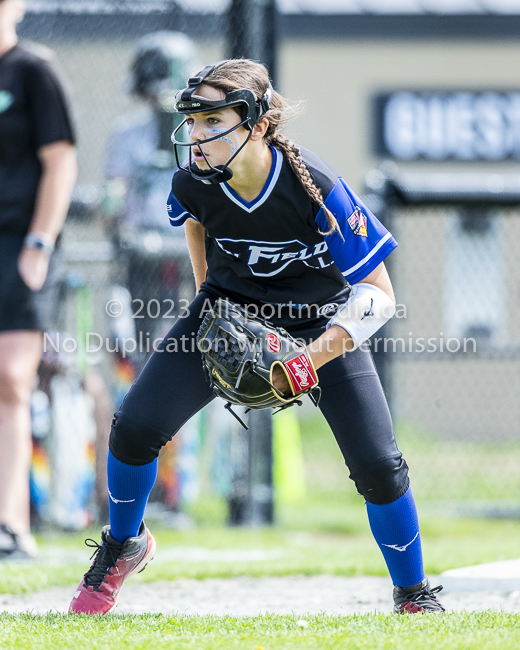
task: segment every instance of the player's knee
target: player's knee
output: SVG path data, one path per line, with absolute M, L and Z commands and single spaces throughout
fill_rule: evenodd
M 374 462 L 358 466 L 351 470 L 350 478 L 355 482 L 359 494 L 363 496 L 367 502 L 377 505 L 382 505 L 393 502 L 404 494 L 409 487 L 408 467 L 401 454 L 397 453 Z
M 34 377 L 28 374 L 25 368 L 21 364 L 7 363 L 0 366 L 0 402 L 8 405 L 29 404 L 31 392 L 31 388 L 34 381 Z
M 112 424 L 109 442 L 109 447 L 112 454 L 117 460 L 130 465 L 145 465 L 155 460 L 159 454 L 160 450 L 170 439 L 171 435 L 140 423 L 129 417 L 120 411 L 115 414 Z

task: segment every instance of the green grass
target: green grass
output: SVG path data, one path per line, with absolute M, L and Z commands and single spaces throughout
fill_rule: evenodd
M 270 615 L 240 618 L 208 616 L 171 616 L 157 615 L 90 617 L 69 617 L 61 615 L 0 615 L 0 647 L 7 649 L 56 650 L 77 650 L 81 648 L 92 650 L 158 650 L 174 648 L 178 650 L 294 650 L 298 649 L 337 650 L 517 650 L 520 645 L 520 615 L 494 612 L 484 612 L 426 616 L 358 615 L 340 617 L 323 615 L 302 617 Z M 308 626 L 303 628 L 299 623 L 303 618 Z
M 406 617 L 378 614 L 344 616 L 264 616 L 239 618 L 210 616 L 118 615 L 101 618 L 0 614 L 0 648 L 32 650 L 137 650 L 141 649 L 210 650 L 518 650 L 520 646 L 520 615 L 492 611 L 480 613 L 452 613 L 440 616 Z M 146 582 L 192 578 L 328 574 L 348 576 L 388 575 L 380 553 L 370 534 L 362 498 L 356 494 L 335 441 L 323 421 L 310 418 L 302 422 L 302 436 L 308 492 L 307 498 L 299 504 L 277 504 L 277 525 L 269 529 L 233 529 L 226 527 L 226 501 L 207 497 L 190 507 L 189 514 L 197 525 L 193 530 L 175 531 L 148 520 L 158 544 L 158 554 L 145 572 L 132 579 Z M 481 519 L 447 516 L 438 505 L 451 499 L 495 499 L 518 484 L 518 443 L 510 443 L 490 448 L 481 444 L 447 443 L 402 423 L 397 425 L 398 442 L 410 465 L 414 491 L 418 499 L 426 572 L 434 575 L 450 568 L 519 557 L 520 520 Z M 84 537 L 100 538 L 98 528 L 70 535 L 49 531 L 38 536 L 41 558 L 37 563 L 1 563 L 0 593 L 28 593 L 54 586 L 74 587 L 89 565 L 90 550 L 83 546 Z M 308 623 L 308 627 L 297 625 L 301 617 Z M 436 501 L 435 509 L 427 506 Z
M 492 431 L 489 440 L 455 440 L 444 439 L 434 431 L 428 430 L 410 421 L 397 419 L 394 423 L 396 440 L 410 468 L 410 476 L 416 500 L 423 503 L 449 501 L 459 501 L 459 511 L 464 511 L 464 501 L 513 499 L 518 503 L 520 496 L 520 440 L 499 441 L 492 439 Z M 312 411 L 300 420 L 306 475 L 310 491 L 348 493 L 353 490 L 345 465 L 332 433 L 320 414 Z M 517 511 L 520 515 L 520 506 Z
M 234 529 L 210 526 L 182 532 L 151 526 L 158 543 L 158 553 L 145 572 L 133 579 L 147 582 L 185 578 L 199 579 L 244 576 L 316 575 L 321 574 L 349 576 L 373 575 L 386 576 L 387 572 L 380 552 L 369 532 L 363 507 L 358 504 L 359 515 L 344 516 L 344 529 L 341 533 L 292 531 L 290 527 L 267 529 Z M 518 557 L 518 540 L 520 536 L 520 522 L 426 518 L 422 526 L 426 573 L 437 574 L 449 568 Z M 83 546 L 84 537 L 98 538 L 99 532 L 95 530 L 73 535 L 54 534 L 39 538 L 41 558 L 37 563 L 2 563 L 0 575 L 0 593 L 27 593 L 54 586 L 74 586 L 89 565 L 90 550 Z M 254 550 L 256 557 L 249 556 Z
M 410 467 L 410 475 L 415 495 L 418 501 L 430 501 L 455 500 L 460 502 L 479 500 L 499 500 L 511 497 L 517 501 L 520 496 L 520 442 L 516 440 L 502 441 L 492 440 L 449 440 L 443 439 L 431 431 L 424 430 L 409 422 L 398 420 L 395 425 L 395 431 L 399 446 Z
M 168 530 L 152 521 L 147 521 L 158 542 L 158 553 L 145 572 L 135 579 L 142 581 L 217 578 L 240 576 L 314 575 L 321 574 L 349 576 L 372 575 L 387 576 L 383 559 L 370 533 L 363 501 L 356 493 L 334 439 L 324 422 L 314 416 L 302 420 L 302 439 L 307 472 L 308 495 L 301 503 L 276 505 L 277 525 L 270 529 L 231 529 L 225 526 L 227 510 L 225 500 L 207 497 L 190 507 L 189 514 L 198 526 L 188 531 Z M 426 489 L 433 478 L 428 450 L 439 463 L 439 453 L 448 454 L 448 443 L 433 440 L 431 435 L 400 423 L 397 430 L 408 455 L 423 461 L 412 463 L 412 478 L 418 474 L 419 508 L 426 572 L 434 575 L 451 568 L 518 557 L 518 540 L 520 536 L 520 520 L 491 520 L 441 516 L 429 516 L 428 497 L 441 502 L 443 483 L 451 470 L 449 465 L 437 483 L 439 490 Z M 53 586 L 74 586 L 89 565 L 90 550 L 83 546 L 84 537 L 100 538 L 98 528 L 70 535 L 50 532 L 38 537 L 42 560 L 33 564 L 3 563 L 0 572 L 0 593 L 27 593 Z M 469 445 L 468 450 L 480 454 L 481 466 L 472 469 L 459 458 L 461 469 L 456 478 L 467 492 L 486 469 L 483 447 Z M 494 455 L 487 457 L 497 466 L 501 461 L 507 481 L 512 465 L 520 455 L 514 453 L 515 443 L 495 447 Z M 241 551 L 260 551 L 260 557 L 251 557 Z M 495 495 L 502 485 L 496 476 Z M 454 453 L 463 453 L 456 445 Z

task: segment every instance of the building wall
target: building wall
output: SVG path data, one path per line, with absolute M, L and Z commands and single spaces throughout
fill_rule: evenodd
M 379 162 L 370 149 L 372 133 L 371 96 L 380 91 L 392 91 L 396 89 L 435 89 L 474 90 L 482 88 L 520 90 L 520 75 L 518 65 L 520 58 L 520 40 L 510 41 L 390 41 L 332 39 L 328 41 L 291 39 L 283 44 L 281 58 L 281 87 L 287 98 L 306 100 L 306 110 L 291 127 L 291 132 L 300 143 L 325 157 L 358 191 L 362 189 L 366 173 Z M 415 163 L 401 165 L 402 169 L 432 170 L 461 169 L 461 163 Z M 468 169 L 489 170 L 517 170 L 518 162 L 501 164 L 473 163 Z
M 328 42 L 313 40 L 302 43 L 296 40 L 287 41 L 282 48 L 281 87 L 289 99 L 306 99 L 306 110 L 289 128 L 297 141 L 325 157 L 357 191 L 363 191 L 365 174 L 380 162 L 371 149 L 372 133 L 371 99 L 375 93 L 400 89 L 519 90 L 520 80 L 517 63 L 520 57 L 520 41 L 477 42 L 349 41 L 334 39 Z M 393 356 L 391 379 L 392 410 L 394 415 L 415 427 L 441 437 L 481 440 L 513 439 L 518 437 L 520 427 L 516 408 L 520 377 L 520 362 L 513 352 L 503 351 L 478 359 L 472 354 L 453 354 L 443 360 L 432 354 Z M 395 337 L 436 337 L 438 345 L 442 333 L 448 337 L 450 316 L 446 309 L 449 281 L 447 277 L 447 255 L 456 212 L 442 210 L 417 210 L 412 216 L 397 215 L 394 221 L 395 233 L 400 243 L 390 262 L 398 301 L 406 305 L 409 318 L 393 322 L 391 335 Z M 520 341 L 518 301 L 509 298 L 519 295 L 520 214 L 510 211 L 499 223 L 503 243 L 505 298 L 500 315 L 506 322 L 506 332 L 501 344 L 514 348 Z M 518 162 L 498 163 L 417 162 L 398 164 L 402 171 L 518 171 Z M 472 301 L 486 293 L 492 294 L 502 287 L 484 285 L 472 287 Z M 494 264 L 484 254 L 480 260 L 467 260 L 467 274 L 471 275 L 475 263 Z M 465 310 L 464 301 L 458 307 Z

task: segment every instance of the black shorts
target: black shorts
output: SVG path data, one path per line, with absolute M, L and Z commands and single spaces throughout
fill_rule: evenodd
M 63 263 L 59 251 L 55 251 L 51 256 L 47 278 L 42 288 L 38 291 L 31 290 L 22 279 L 19 273 L 17 262 L 25 238 L 21 235 L 0 233 L 0 332 L 25 330 L 40 331 L 55 329 L 59 294 L 63 272 Z

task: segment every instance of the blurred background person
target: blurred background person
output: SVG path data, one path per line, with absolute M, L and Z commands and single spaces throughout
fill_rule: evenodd
M 170 191 L 173 172 L 176 167 L 171 139 L 172 130 L 182 121 L 173 111 L 175 94 L 185 83 L 185 79 L 199 63 L 195 44 L 185 33 L 164 30 L 145 35 L 137 42 L 125 88 L 141 104 L 135 111 L 118 119 L 108 140 L 105 164 L 105 195 L 103 210 L 117 252 L 119 285 L 114 287 L 112 297 L 124 306 L 120 317 L 111 318 L 112 336 L 120 343 L 120 355 L 116 354 L 115 373 L 116 383 L 115 398 L 118 406 L 151 353 L 153 339 L 162 339 L 179 311 L 179 295 L 183 264 L 188 269 L 187 274 L 191 281 L 186 244 L 183 231 L 171 227 L 166 208 L 166 198 Z M 181 487 L 178 471 L 178 448 L 173 444 L 160 456 L 159 479 L 151 500 L 170 513 L 178 511 Z M 121 355 L 121 342 L 125 339 L 136 339 L 136 349 Z M 169 521 L 176 526 L 171 514 Z
M 179 274 L 178 253 L 185 247 L 183 233 L 179 236 L 170 225 L 165 208 L 165 195 L 169 195 L 172 173 L 176 166 L 170 135 L 180 119 L 173 112 L 174 96 L 176 91 L 183 86 L 183 80 L 198 63 L 195 44 L 182 32 L 160 31 L 146 35 L 138 41 L 127 82 L 127 89 L 141 104 L 138 110 L 117 120 L 107 145 L 105 172 L 106 177 L 104 210 L 119 256 L 119 268 L 124 268 L 126 277 L 121 279 L 130 292 L 133 303 L 124 310 L 129 315 L 134 315 L 130 328 L 123 326 L 123 332 L 116 331 L 121 322 L 113 321 L 115 338 L 124 338 L 135 326 L 137 338 L 141 341 L 161 336 L 169 329 L 172 321 L 161 318 L 169 311 L 169 319 L 177 308 Z M 150 351 L 146 349 L 146 344 L 140 343 L 132 356 L 136 371 L 140 371 Z
M 183 77 L 199 64 L 194 42 L 182 32 L 160 31 L 145 35 L 137 43 L 126 84 L 127 91 L 140 101 L 139 109 L 118 119 L 108 142 L 105 168 L 107 197 L 112 200 L 112 212 L 119 222 L 141 227 L 153 227 L 170 231 L 170 225 L 165 215 L 164 187 L 169 190 L 171 183 L 171 168 L 175 168 L 171 138 L 174 124 L 180 123 L 178 116 L 173 113 L 175 91 L 183 86 Z
M 24 0 L 0 0 L 0 559 L 29 558 L 36 553 L 35 541 L 30 534 L 29 471 L 31 452 L 30 400 L 42 351 L 42 332 L 52 327 L 57 305 L 60 259 L 55 246 L 68 209 L 77 172 L 74 131 L 71 122 L 68 97 L 51 51 L 37 45 L 18 42 L 16 26 L 24 14 Z

